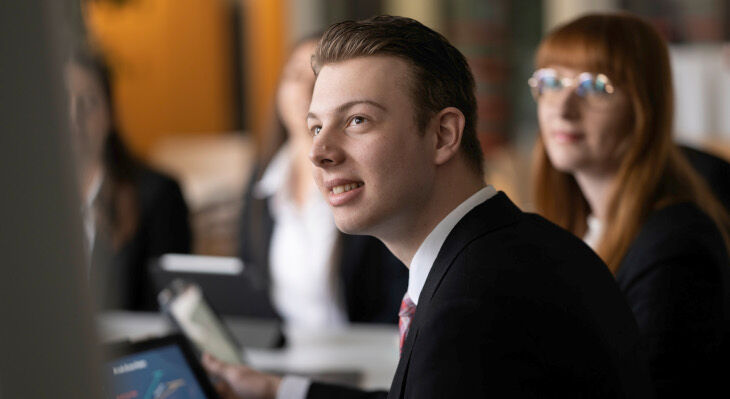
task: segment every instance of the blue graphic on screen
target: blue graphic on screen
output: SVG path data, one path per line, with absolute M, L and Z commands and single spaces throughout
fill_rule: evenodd
M 106 397 L 113 399 L 207 399 L 197 382 L 180 349 L 174 345 L 170 345 L 132 355 L 107 363 L 106 375 L 108 383 L 106 390 Z

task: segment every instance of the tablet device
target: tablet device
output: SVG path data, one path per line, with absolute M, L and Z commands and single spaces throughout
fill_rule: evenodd
M 158 300 L 162 311 L 170 318 L 173 323 L 193 344 L 198 353 L 206 352 L 223 361 L 233 364 L 243 364 L 243 353 L 240 345 L 226 327 L 219 316 L 205 298 L 201 289 L 197 284 L 180 279 L 176 279 L 158 294 Z
M 182 335 L 177 334 L 136 342 L 124 342 L 106 345 L 103 373 L 104 380 L 104 397 L 110 399 L 214 399 L 219 398 L 200 364 Z

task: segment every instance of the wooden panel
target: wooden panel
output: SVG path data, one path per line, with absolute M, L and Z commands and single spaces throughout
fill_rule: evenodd
M 269 122 L 279 73 L 286 57 L 284 46 L 289 33 L 284 21 L 287 20 L 285 4 L 282 0 L 243 0 L 245 47 L 245 71 L 247 115 L 248 124 L 246 128 L 252 132 L 259 143 L 263 130 Z
M 172 132 L 214 132 L 231 130 L 234 126 L 232 63 L 232 35 L 230 9 L 225 1 L 198 0 L 135 0 L 119 6 L 111 2 L 90 2 L 85 16 L 90 32 L 106 52 L 115 71 L 116 106 L 119 122 L 126 140 L 135 153 L 145 156 L 160 138 Z

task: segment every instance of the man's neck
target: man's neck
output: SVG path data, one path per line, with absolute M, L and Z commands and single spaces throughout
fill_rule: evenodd
M 418 249 L 434 228 L 456 208 L 462 203 L 485 186 L 484 182 L 480 177 L 464 178 L 462 174 L 461 178 L 443 179 L 444 184 L 436 187 L 432 198 L 422 210 L 421 214 L 408 226 L 404 225 L 399 229 L 394 229 L 390 233 L 377 236 L 395 256 L 408 267 Z

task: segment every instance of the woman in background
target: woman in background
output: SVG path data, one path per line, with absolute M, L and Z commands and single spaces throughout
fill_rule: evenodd
M 166 253 L 189 253 L 191 248 L 191 233 L 188 221 L 188 211 L 179 186 L 173 179 L 153 170 L 132 156 L 126 147 L 117 129 L 113 109 L 110 76 L 105 64 L 88 49 L 82 48 L 75 52 L 64 69 L 69 98 L 72 144 L 77 161 L 77 172 L 80 183 L 86 245 L 90 255 L 90 277 L 102 308 L 119 308 L 133 310 L 157 310 L 156 294 L 148 269 L 150 260 Z
M 730 319 L 730 273 L 728 259 L 728 215 L 672 142 L 673 92 L 667 46 L 657 32 L 644 20 L 625 14 L 586 15 L 552 31 L 541 41 L 536 58 L 536 71 L 529 82 L 537 102 L 540 133 L 535 154 L 535 171 L 533 191 L 538 212 L 584 239 L 602 258 L 614 274 L 636 317 L 649 360 L 649 366 L 659 396 L 694 395 L 717 388 L 727 371 L 728 323 Z
M 310 61 L 318 38 L 312 37 L 299 42 L 283 69 L 276 94 L 274 127 L 265 137 L 265 146 L 250 180 L 242 216 L 240 254 L 259 300 L 250 295 L 248 300 L 260 303 L 253 315 L 283 318 L 286 323 L 306 328 L 326 328 L 340 326 L 348 322 L 397 323 L 399 304 L 407 286 L 407 269 L 377 240 L 371 237 L 344 235 L 337 230 L 331 211 L 314 184 L 312 176 L 312 166 L 308 156 L 312 139 L 305 122 L 315 80 Z M 270 307 L 264 304 L 270 300 Z

